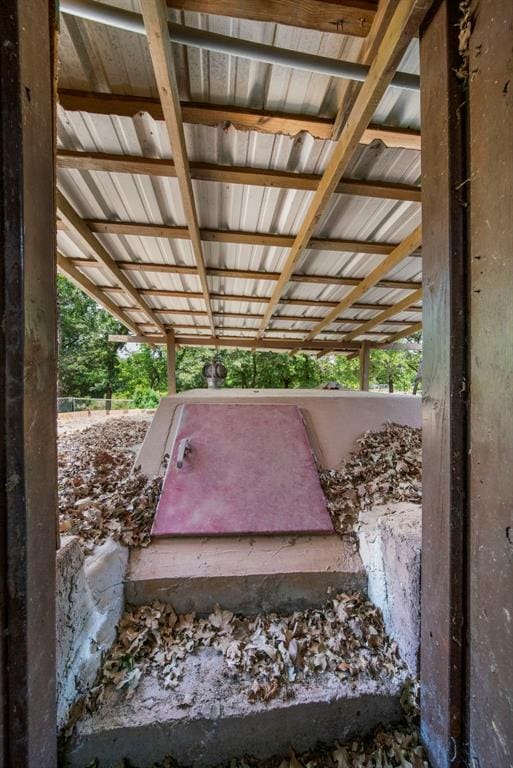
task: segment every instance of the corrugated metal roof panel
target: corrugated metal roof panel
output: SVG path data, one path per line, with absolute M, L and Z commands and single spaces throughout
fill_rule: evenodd
M 295 112 L 310 115 L 335 116 L 340 80 L 209 52 L 174 46 L 181 97 L 186 100 Z M 152 69 L 144 37 L 64 16 L 60 41 L 60 83 L 62 87 L 137 95 L 157 96 Z M 185 226 L 185 217 L 176 178 L 58 169 L 59 186 L 82 217 L 134 222 Z M 188 124 L 184 126 L 190 161 L 194 162 L 301 173 L 323 174 L 335 144 L 303 133 L 295 137 Z M 313 192 L 194 180 L 193 185 L 200 227 L 293 236 L 298 230 L 312 198 Z M 58 110 L 58 144 L 65 149 L 168 158 L 172 157 L 165 125 L 146 114 L 128 118 Z M 342 194 L 332 197 L 315 233 L 321 237 L 394 243 L 403 240 L 420 222 L 419 203 Z M 356 60 L 363 41 L 339 35 L 200 14 L 172 12 L 175 21 L 226 34 L 326 56 Z M 420 179 L 420 152 L 388 148 L 376 142 L 358 148 L 344 174 L 353 178 L 417 185 Z M 189 240 L 103 234 L 98 239 L 116 260 L 194 266 L 194 258 Z M 274 272 L 281 271 L 289 250 L 284 248 L 204 242 L 203 251 L 208 267 Z M 363 277 L 384 258 L 365 254 L 306 250 L 294 271 L 317 275 Z M 263 298 L 261 303 L 225 299 L 212 301 L 213 310 L 262 315 L 275 281 L 210 276 L 209 283 L 212 293 Z M 376 110 L 375 120 L 397 126 L 420 127 L 419 95 L 390 87 Z M 197 276 L 130 271 L 130 280 L 138 287 L 172 291 L 201 291 Z M 156 296 L 144 297 L 150 307 L 183 310 L 183 315 L 165 315 L 165 322 L 207 325 L 206 317 L 190 316 L 189 311 L 206 311 L 203 299 Z M 284 296 L 304 300 L 340 301 L 352 289 L 336 285 L 290 282 Z M 421 259 L 412 256 L 390 271 L 388 279 L 417 282 L 421 281 Z M 359 300 L 369 303 L 396 303 L 408 292 L 374 287 Z M 278 315 L 322 319 L 327 308 L 279 304 Z M 69 258 L 92 257 L 78 246 L 72 234 L 58 232 L 59 249 Z M 412 41 L 399 69 L 418 73 L 418 42 Z M 258 328 L 258 321 L 248 318 L 218 320 L 226 328 Z M 84 273 L 96 284 L 114 284 L 105 270 L 84 267 Z M 365 321 L 376 313 L 349 308 L 343 315 Z M 309 331 L 313 323 L 289 320 L 295 331 Z M 112 299 L 121 306 L 132 305 L 131 298 L 113 292 Z M 270 325 L 274 335 L 283 329 L 284 321 L 274 317 Z M 405 312 L 395 318 L 416 322 L 420 313 Z M 148 321 L 140 311 L 130 312 L 137 323 Z M 139 11 L 135 2 L 111 3 Z M 342 323 L 329 328 L 341 332 L 353 326 Z M 384 326 L 385 331 L 396 332 L 397 326 Z

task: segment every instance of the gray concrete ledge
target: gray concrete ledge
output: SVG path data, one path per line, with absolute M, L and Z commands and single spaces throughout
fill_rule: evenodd
M 206 768 L 247 753 L 263 758 L 286 752 L 291 745 L 298 750 L 306 750 L 320 741 L 346 740 L 369 733 L 380 724 L 394 724 L 403 718 L 399 699 L 405 673 L 381 682 L 360 679 L 353 684 L 343 683 L 332 673 L 310 677 L 308 682 L 292 684 L 286 693 L 268 702 L 249 703 L 246 690 L 251 682 L 229 672 L 221 656 L 209 648 L 186 659 L 184 677 L 176 690 L 164 690 L 153 676 L 144 678 L 130 701 L 111 691 L 100 709 L 79 722 L 68 753 L 71 768 L 84 768 L 97 758 L 100 768 L 114 768 L 122 758 L 127 758 L 140 768 L 144 768 L 170 754 L 181 763 L 196 768 Z
M 327 599 L 329 588 L 336 592 L 366 591 L 367 579 L 360 556 L 351 545 L 334 535 L 328 536 L 275 536 L 155 539 L 148 548 L 132 551 L 125 590 L 127 603 L 146 604 L 156 599 L 171 603 L 178 613 L 209 614 L 216 603 L 233 612 L 251 615 L 261 612 L 277 611 L 285 614 L 321 604 Z

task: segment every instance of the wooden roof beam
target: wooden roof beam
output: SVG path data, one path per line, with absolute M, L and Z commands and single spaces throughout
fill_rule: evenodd
M 156 273 L 167 274 L 180 274 L 198 276 L 198 271 L 195 266 L 143 262 L 117 261 L 116 265 L 124 272 Z M 274 272 L 211 267 L 206 267 L 205 273 L 209 277 L 217 277 L 276 282 L 280 276 L 280 272 Z M 324 275 L 304 274 L 300 273 L 291 276 L 290 281 L 299 283 L 347 286 L 358 286 L 363 278 Z M 405 290 L 419 288 L 419 283 L 411 281 L 381 280 L 378 287 Z M 103 268 L 98 262 L 84 259 L 72 259 L 73 265 L 78 268 Z
M 376 3 L 372 0 L 339 0 L 335 2 L 330 0 L 260 0 L 207 0 L 167 0 L 167 4 L 172 9 L 224 16 L 235 18 L 287 25 L 320 31 L 364 37 L 369 33 L 376 9 Z
M 369 66 L 372 62 L 384 34 L 400 0 L 379 0 L 377 10 L 373 20 L 369 34 L 363 42 L 357 62 Z M 352 106 L 361 85 L 349 80 L 342 80 L 339 86 L 338 95 L 341 102 L 333 125 L 332 139 L 338 140 L 343 126 Z
M 175 335 L 175 343 L 182 346 L 222 346 L 240 348 L 278 350 L 293 350 L 300 347 L 301 342 L 293 339 L 271 339 L 267 338 L 257 339 L 248 337 L 210 336 L 194 335 L 190 336 Z M 348 342 L 322 340 L 309 342 L 307 351 L 334 350 L 353 351 L 358 349 L 360 345 L 354 342 Z M 143 336 L 139 335 L 135 336 L 112 335 L 108 338 L 113 341 L 118 341 L 138 343 L 149 343 L 158 344 L 165 343 L 165 335 Z
M 292 172 L 191 162 L 189 166 L 191 178 L 196 180 L 286 189 L 294 189 L 308 191 L 316 191 L 320 185 L 322 177 L 318 175 Z M 134 155 L 124 155 L 59 149 L 57 153 L 57 163 L 60 168 L 70 168 L 80 170 L 162 176 L 172 178 L 178 178 L 178 170 L 173 161 L 169 159 L 151 158 Z M 416 202 L 421 203 L 421 192 L 418 186 L 393 182 L 373 181 L 339 177 L 332 191 L 341 194 Z
M 418 332 L 422 330 L 422 322 L 417 322 L 398 332 L 393 334 L 388 337 L 385 343 L 392 343 L 406 337 Z
M 101 306 L 120 322 L 136 334 L 140 334 L 141 330 L 136 323 L 133 322 L 121 307 L 117 306 L 105 293 L 87 278 L 84 274 L 74 267 L 70 261 L 58 251 L 57 256 L 57 267 L 60 272 L 76 286 L 89 296 L 91 299 Z
M 179 291 L 164 289 L 142 289 L 141 292 L 145 295 L 157 297 L 174 298 L 186 300 L 200 300 L 204 297 L 201 292 L 179 290 Z M 266 304 L 269 300 L 269 296 L 262 296 L 243 294 L 231 294 L 217 293 L 211 292 L 211 301 L 227 302 L 236 302 Z M 301 306 L 318 308 L 325 307 L 332 308 L 337 307 L 338 302 L 327 300 L 288 298 L 283 297 L 280 301 L 280 305 L 291 306 Z M 352 305 L 352 309 L 371 310 L 378 310 L 391 305 L 372 303 L 359 303 L 357 302 Z M 118 287 L 106 286 L 98 286 L 104 291 L 111 293 L 124 293 L 123 289 Z M 415 312 L 421 312 L 423 308 L 411 306 L 408 311 Z M 156 309 L 157 312 L 161 310 Z
M 189 234 L 187 228 L 167 225 L 92 219 L 83 219 L 94 233 L 170 239 L 189 239 Z M 287 248 L 291 247 L 294 241 L 294 236 L 272 234 L 234 230 L 200 229 L 200 235 L 203 242 L 212 242 Z M 381 243 L 373 241 L 362 241 L 321 238 L 312 238 L 308 246 L 309 250 L 388 255 L 396 245 L 395 243 Z M 66 230 L 66 224 L 58 219 L 57 229 Z M 420 251 L 411 255 L 420 256 Z
M 172 49 L 168 31 L 167 9 L 164 0 L 143 0 L 141 7 L 151 59 L 174 160 L 174 164 L 192 248 L 212 331 L 215 336 L 215 325 L 210 304 L 209 289 L 193 192 L 180 106 Z
M 91 253 L 95 259 L 95 266 L 105 268 L 117 284 L 141 306 L 141 309 L 147 317 L 160 331 L 164 332 L 164 326 L 143 298 L 140 293 L 128 279 L 124 273 L 68 201 L 62 192 L 57 190 L 57 206 L 60 218 L 64 221 L 84 250 Z
M 245 319 L 256 322 L 262 319 L 263 314 L 249 314 L 246 312 L 232 312 L 216 311 L 214 308 L 213 312 L 214 316 L 220 318 L 222 322 L 225 319 Z M 160 316 L 179 316 L 206 317 L 206 311 L 196 310 L 164 309 L 160 308 L 155 310 Z M 273 315 L 273 322 L 281 321 L 313 323 L 317 322 L 318 318 L 306 315 L 301 315 L 287 314 L 285 315 Z M 386 325 L 407 326 L 411 321 L 409 320 L 387 320 Z M 361 323 L 357 318 L 342 317 L 337 320 L 338 323 L 356 324 Z M 136 307 L 122 306 L 120 309 L 132 312 L 139 311 Z M 326 331 L 326 333 L 338 333 L 340 336 L 340 331 Z
M 333 119 L 271 110 L 259 110 L 234 106 L 181 101 L 180 104 L 184 123 L 210 126 L 231 125 L 238 130 L 248 130 L 266 133 L 294 136 L 304 131 L 316 138 L 331 139 L 335 124 Z M 162 107 L 159 99 L 64 89 L 59 89 L 58 96 L 61 107 L 67 111 L 78 111 L 96 114 L 126 117 L 133 117 L 141 113 L 148 113 L 154 120 L 163 121 Z M 367 145 L 376 140 L 382 141 L 388 148 L 405 148 L 421 151 L 421 131 L 376 124 L 370 124 L 361 137 L 360 143 Z M 347 82 L 342 80 L 341 85 Z
M 270 301 L 258 333 L 259 337 L 263 334 L 271 316 L 293 272 L 296 263 L 302 255 L 340 180 L 352 157 L 361 137 L 371 120 L 376 108 L 392 79 L 398 65 L 429 4 L 426 0 L 403 0 L 398 5 L 391 19 L 382 32 L 383 36 L 364 83 L 361 88 L 325 171 L 309 206 Z

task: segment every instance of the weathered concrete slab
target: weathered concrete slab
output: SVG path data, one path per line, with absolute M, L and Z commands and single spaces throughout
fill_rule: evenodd
M 125 591 L 127 603 L 146 604 L 156 599 L 172 603 L 178 613 L 194 612 L 208 615 L 216 603 L 231 611 L 248 615 L 274 610 L 286 613 L 324 603 L 330 587 L 336 592 L 366 591 L 367 579 L 360 556 L 352 547 L 337 536 L 279 536 L 160 539 L 154 541 L 148 548 L 131 551 Z
M 379 506 L 360 516 L 359 531 L 360 552 L 368 577 L 368 598 L 381 609 L 388 634 L 396 640 L 402 657 L 408 665 L 413 674 L 417 674 L 420 639 L 420 578 L 422 529 L 421 514 L 421 505 L 404 502 Z
M 111 540 L 95 548 L 91 556 L 85 557 L 77 537 L 64 537 L 63 544 L 56 554 L 56 622 L 57 656 L 57 724 L 60 729 L 67 721 L 72 704 L 85 693 L 95 680 L 103 655 L 111 646 L 116 636 L 116 627 L 124 608 L 123 584 L 128 558 L 128 550 Z
M 223 659 L 210 648 L 187 659 L 185 676 L 175 691 L 164 690 L 153 677 L 143 679 L 131 700 L 122 699 L 118 693 L 112 693 L 100 710 L 80 721 L 69 750 L 70 768 L 85 768 L 98 758 L 100 768 L 115 768 L 122 758 L 127 758 L 140 768 L 144 768 L 170 754 L 181 763 L 196 768 L 206 768 L 245 754 L 264 757 L 287 752 L 290 746 L 304 751 L 320 741 L 346 740 L 357 734 L 364 735 L 380 724 L 388 725 L 399 721 L 403 715 L 399 701 L 404 675 L 382 682 L 357 680 L 354 686 L 341 683 L 334 674 L 321 674 L 304 683 L 291 685 L 287 695 L 282 695 L 268 702 L 249 703 L 245 688 L 250 682 L 227 674 Z

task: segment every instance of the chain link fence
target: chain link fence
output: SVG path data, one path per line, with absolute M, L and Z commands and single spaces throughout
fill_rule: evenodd
M 104 398 L 61 397 L 57 399 L 57 407 L 58 413 L 65 413 L 95 411 L 127 410 L 136 408 L 134 401 L 130 399 Z

